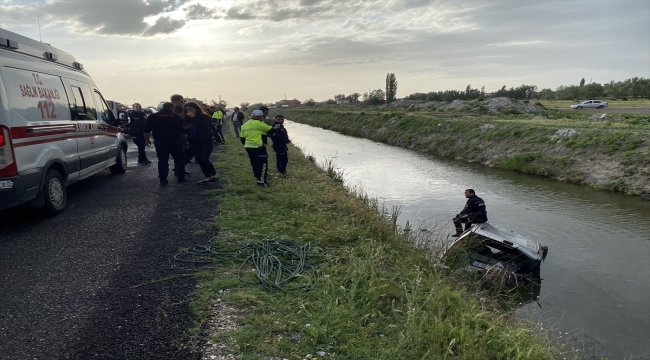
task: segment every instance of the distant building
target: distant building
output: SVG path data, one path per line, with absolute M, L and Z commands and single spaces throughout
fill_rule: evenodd
M 277 102 L 276 105 L 279 107 L 298 107 L 302 105 L 301 101 L 297 100 L 298 99 L 295 99 L 291 100 L 282 100 Z
M 338 105 L 345 104 L 355 103 L 358 102 L 358 97 L 356 98 L 352 96 L 344 96 L 346 97 L 342 97 L 336 98 L 336 102 Z

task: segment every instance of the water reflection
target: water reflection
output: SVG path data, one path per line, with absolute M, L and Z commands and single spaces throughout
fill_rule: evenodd
M 486 201 L 490 222 L 514 231 L 549 247 L 549 254 L 541 270 L 545 285 L 540 295 L 541 310 L 535 302 L 528 302 L 522 310 L 538 313 L 546 327 L 556 328 L 568 333 L 579 331 L 599 344 L 592 354 L 620 358 L 650 354 L 650 232 L 650 202 L 644 200 L 514 173 L 500 171 L 482 166 L 434 158 L 403 149 L 345 136 L 329 131 L 289 122 L 288 127 L 293 142 L 319 161 L 334 158 L 336 165 L 345 171 L 347 185 L 359 185 L 371 196 L 385 201 L 387 206 L 402 205 L 401 224 L 408 220 L 411 224 L 432 223 L 448 224 L 447 233 L 454 232 L 450 220 L 464 205 L 463 189 L 472 188 Z

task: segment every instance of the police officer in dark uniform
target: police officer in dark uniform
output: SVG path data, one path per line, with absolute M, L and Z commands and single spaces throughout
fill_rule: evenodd
M 468 199 L 462 211 L 453 218 L 453 222 L 456 228 L 456 234 L 452 235 L 452 237 L 459 237 L 463 232 L 462 224 L 465 223 L 465 231 L 471 228 L 472 224 L 488 222 L 486 207 L 483 199 L 477 196 L 472 188 L 465 190 L 465 197 Z
M 187 136 L 183 131 L 183 118 L 173 112 L 174 106 L 172 102 L 163 103 L 163 107 L 160 112 L 150 115 L 147 120 L 144 130 L 145 141 L 147 146 L 151 146 L 150 136 L 152 132 L 155 138 L 154 144 L 158 158 L 158 169 L 160 185 L 168 185 L 167 177 L 169 173 L 169 167 L 168 163 L 170 154 L 173 157 L 175 166 L 174 171 L 178 177 L 178 182 L 186 182 L 184 167 L 185 165 L 183 149 L 188 147 Z
M 129 120 L 129 131 L 132 137 L 134 143 L 138 149 L 138 162 L 147 165 L 152 162 L 147 158 L 145 151 L 145 139 L 143 134 L 146 120 L 145 114 L 142 110 L 142 106 L 138 103 L 133 103 L 133 110 L 128 116 Z
M 273 143 L 272 147 L 276 155 L 276 159 L 277 169 L 281 176 L 286 178 L 286 171 L 288 160 L 288 151 L 287 144 L 291 143 L 286 129 L 283 124 L 285 119 L 283 115 L 276 115 L 274 118 L 274 122 L 272 130 L 268 133 Z

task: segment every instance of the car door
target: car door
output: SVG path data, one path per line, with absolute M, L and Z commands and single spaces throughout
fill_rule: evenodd
M 64 78 L 64 82 L 70 103 L 70 110 L 73 119 L 76 123 L 77 143 L 80 165 L 80 177 L 85 177 L 103 168 L 107 159 L 106 151 L 96 144 L 96 139 L 99 133 L 97 125 L 96 114 L 92 97 L 89 86 L 83 82 L 75 80 Z
M 97 89 L 94 89 L 93 93 L 93 97 L 96 108 L 97 116 L 97 124 L 100 131 L 96 139 L 96 145 L 105 150 L 107 155 L 107 159 L 111 164 L 117 155 L 118 146 L 117 139 L 117 135 L 121 130 L 115 126 L 115 119 L 111 116 L 112 114 L 103 98 Z

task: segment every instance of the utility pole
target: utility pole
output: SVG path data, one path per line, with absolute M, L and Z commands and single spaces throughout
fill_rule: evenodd
M 40 17 L 37 17 L 38 24 L 39 34 L 39 41 L 42 42 L 41 30 L 40 25 Z

